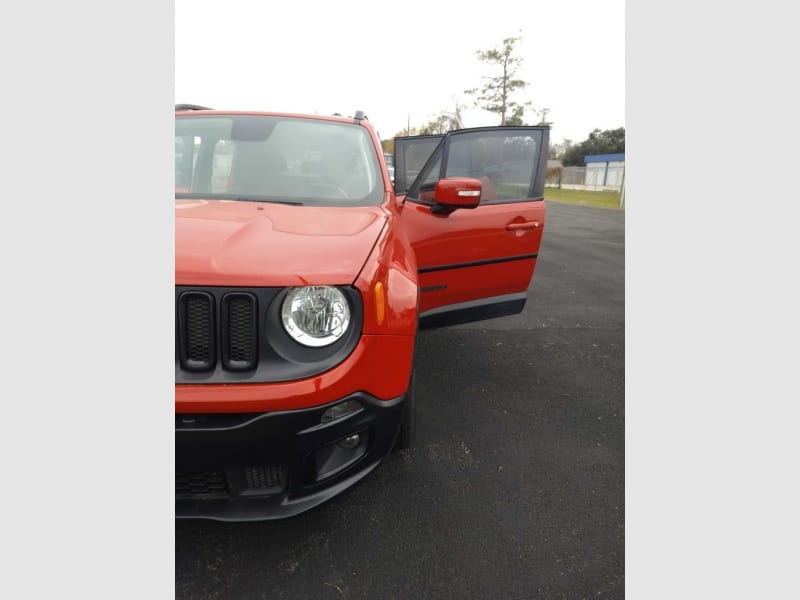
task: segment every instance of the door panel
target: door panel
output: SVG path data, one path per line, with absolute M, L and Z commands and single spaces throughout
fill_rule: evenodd
M 497 127 L 451 132 L 442 140 L 408 191 L 401 218 L 407 235 L 416 253 L 421 291 L 421 326 L 431 319 L 437 326 L 517 313 L 524 307 L 527 289 L 532 279 L 541 242 L 546 212 L 543 197 L 548 137 L 548 128 L 536 127 L 504 128 Z M 480 180 L 482 184 L 481 202 L 477 208 L 456 210 L 447 214 L 436 214 L 435 181 L 445 177 L 468 177 Z

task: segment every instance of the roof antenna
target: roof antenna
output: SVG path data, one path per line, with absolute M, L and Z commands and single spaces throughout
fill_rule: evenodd
M 357 110 L 354 119 L 357 120 L 368 120 L 367 116 L 365 115 L 363 111 L 359 110 Z

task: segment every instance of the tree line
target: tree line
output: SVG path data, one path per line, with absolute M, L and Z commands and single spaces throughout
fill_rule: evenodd
M 561 160 L 563 166 L 584 166 L 583 158 L 587 155 L 625 153 L 625 131 L 624 126 L 616 129 L 608 130 L 595 129 L 587 139 L 577 144 L 573 144 L 572 140 L 566 139 L 559 143 L 550 145 L 549 158 Z

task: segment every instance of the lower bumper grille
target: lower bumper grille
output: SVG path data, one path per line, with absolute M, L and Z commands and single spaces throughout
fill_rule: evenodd
M 246 494 L 264 494 L 277 493 L 283 491 L 286 485 L 286 470 L 285 466 L 270 465 L 258 465 L 245 468 L 245 475 L 247 486 Z
M 224 470 L 218 469 L 210 470 L 176 471 L 176 497 L 192 498 L 211 497 L 225 497 L 229 495 L 229 490 Z
M 176 470 L 176 498 L 204 499 L 223 498 L 234 496 L 257 496 L 281 493 L 286 489 L 287 481 L 287 469 L 285 465 L 274 465 L 265 464 L 229 469 L 220 469 Z

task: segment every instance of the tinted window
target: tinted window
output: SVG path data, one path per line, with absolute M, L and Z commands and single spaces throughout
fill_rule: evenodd
M 482 180 L 483 186 L 481 202 L 523 200 L 531 197 L 531 189 L 537 164 L 537 143 L 532 134 L 504 131 L 490 132 L 482 131 L 454 135 L 450 141 L 445 177 L 468 177 Z
M 398 194 L 405 193 L 408 188 L 419 174 L 426 162 L 431 156 L 444 136 L 440 135 L 437 136 L 425 136 L 405 138 L 395 138 L 395 144 L 396 170 L 395 189 Z
M 423 201 L 433 201 L 435 184 L 440 177 L 466 177 L 480 180 L 482 185 L 481 203 L 500 203 L 529 199 L 541 194 L 541 190 L 535 189 L 542 186 L 541 182 L 537 183 L 536 176 L 538 168 L 541 131 L 529 129 L 518 129 L 499 128 L 450 133 L 443 148 L 439 148 L 408 195 Z M 446 164 L 443 172 L 441 161 L 446 148 Z

